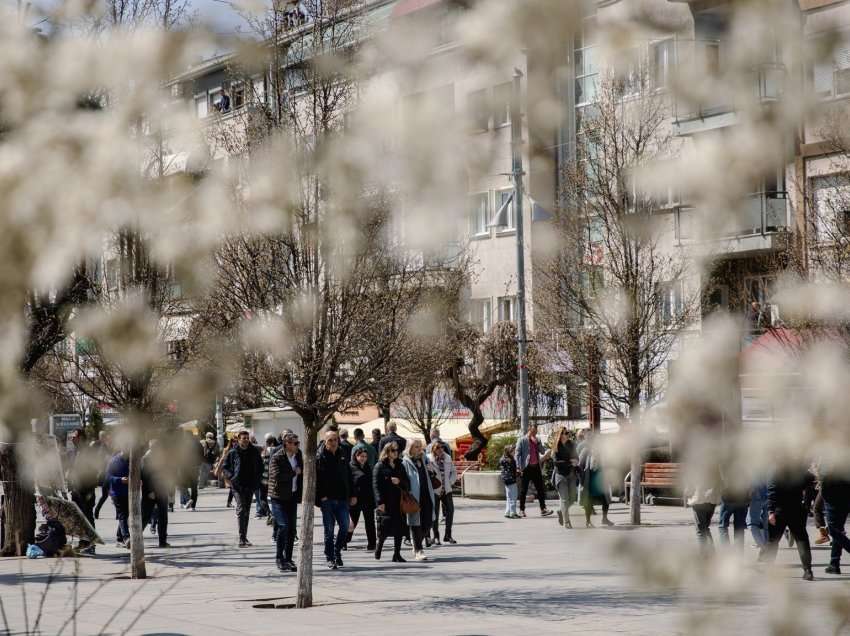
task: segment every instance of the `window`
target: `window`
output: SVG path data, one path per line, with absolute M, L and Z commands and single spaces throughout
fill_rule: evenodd
M 498 321 L 516 321 L 516 310 L 517 306 L 516 299 L 514 296 L 499 297 L 497 301 L 498 315 Z
M 812 225 L 818 242 L 832 242 L 846 240 L 850 233 L 850 177 L 843 175 L 833 175 L 815 178 L 811 180 L 811 189 L 813 193 Z
M 650 62 L 651 66 L 650 73 L 651 88 L 655 90 L 669 88 L 673 69 L 674 59 L 674 42 L 672 38 L 650 43 Z
M 118 290 L 119 284 L 119 279 L 120 267 L 118 258 L 110 258 L 106 264 L 106 286 L 108 291 L 112 292 Z
M 183 88 L 182 84 L 178 83 L 171 84 L 171 96 L 175 98 L 179 98 L 183 96 Z
M 596 19 L 595 14 L 582 19 L 580 31 L 576 34 L 574 55 L 575 73 L 575 102 L 577 106 L 591 103 L 595 101 L 597 92 L 597 84 L 598 72 L 596 42 Z
M 717 77 L 720 75 L 721 67 L 720 42 L 716 41 L 705 41 L 702 46 L 703 68 L 706 75 L 710 77 Z
M 665 325 L 669 325 L 675 322 L 681 317 L 683 310 L 683 302 L 684 290 L 682 281 L 673 281 L 662 286 L 661 297 L 661 315 L 662 321 Z
M 489 226 L 490 219 L 489 208 L 489 193 L 474 194 L 470 198 L 470 231 L 473 236 L 484 236 L 489 235 L 490 231 Z
M 238 109 L 245 105 L 246 101 L 246 93 L 245 86 L 242 82 L 231 85 L 231 100 L 233 109 Z
M 633 48 L 627 50 L 622 53 L 618 70 L 616 85 L 617 91 L 620 96 L 625 98 L 634 96 L 640 93 L 641 88 L 640 53 L 638 49 Z
M 477 131 L 487 131 L 489 128 L 489 114 L 487 90 L 480 90 L 469 93 L 467 100 L 468 115 L 472 130 Z
M 516 228 L 515 206 L 514 201 L 511 201 L 507 209 L 504 217 L 506 224 L 497 228 L 498 231 L 510 231 Z M 498 212 L 515 191 L 512 189 L 497 191 L 495 197 L 495 208 Z
M 513 90 L 513 86 L 511 82 L 507 82 L 496 86 L 493 91 L 493 124 L 494 128 L 510 125 L 511 121 L 510 117 L 510 113 Z
M 195 96 L 195 105 L 196 115 L 200 118 L 204 118 L 208 116 L 208 101 L 207 94 L 203 93 Z
M 492 308 L 490 298 L 485 299 L 475 299 L 470 302 L 470 323 L 482 332 L 487 333 L 490 329 L 492 325 Z
M 181 362 L 185 359 L 188 349 L 186 340 L 180 339 L 182 340 L 173 340 L 167 342 L 167 354 L 170 359 L 175 362 Z
M 831 57 L 817 61 L 813 67 L 813 87 L 815 92 L 819 97 L 827 99 L 850 94 L 850 34 L 843 34 L 833 51 Z

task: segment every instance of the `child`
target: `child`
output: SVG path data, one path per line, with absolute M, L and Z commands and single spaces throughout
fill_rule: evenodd
M 514 445 L 507 445 L 504 449 L 502 457 L 500 461 L 501 478 L 505 486 L 506 498 L 506 508 L 504 516 L 507 518 L 516 519 L 521 518 L 517 513 L 517 465 L 514 456 Z

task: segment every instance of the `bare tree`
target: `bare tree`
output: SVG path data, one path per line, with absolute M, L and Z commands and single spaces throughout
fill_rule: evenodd
M 690 260 L 673 244 L 669 215 L 660 214 L 656 196 L 640 187 L 641 171 L 669 157 L 674 150 L 669 125 L 669 108 L 664 98 L 647 92 L 636 99 L 624 99 L 624 81 L 613 77 L 601 80 L 597 102 L 582 121 L 576 155 L 563 174 L 562 206 L 553 225 L 561 242 L 559 254 L 538 270 L 542 287 L 541 320 L 570 355 L 572 373 L 601 391 L 601 405 L 617 414 L 628 414 L 634 429 L 638 428 L 642 408 L 664 379 L 662 372 L 680 331 L 697 317 L 700 296 L 691 280 Z M 631 522 L 640 523 L 639 483 L 642 466 L 638 447 L 631 461 L 632 479 Z

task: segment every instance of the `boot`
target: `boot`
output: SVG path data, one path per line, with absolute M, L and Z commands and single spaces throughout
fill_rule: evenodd
M 821 527 L 818 530 L 820 536 L 813 542 L 817 545 L 821 545 L 829 543 L 830 539 L 827 528 Z
M 375 549 L 374 554 L 376 560 L 380 560 L 383 546 L 385 541 L 385 537 L 381 537 L 378 541 L 377 545 Z

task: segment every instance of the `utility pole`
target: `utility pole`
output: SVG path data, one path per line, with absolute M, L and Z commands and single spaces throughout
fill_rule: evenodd
M 222 410 L 221 400 L 216 395 L 215 412 L 215 417 L 217 437 L 217 441 L 220 448 L 224 451 L 224 436 L 225 432 L 223 415 Z
M 524 233 L 523 183 L 524 175 L 523 166 L 521 93 L 523 73 L 515 68 L 510 109 L 512 152 L 512 173 L 514 184 L 514 204 L 516 227 L 517 259 L 518 351 L 519 381 L 519 401 L 521 430 L 523 435 L 527 433 L 529 425 L 529 403 L 528 370 L 526 360 L 527 335 L 526 314 L 526 295 Z

